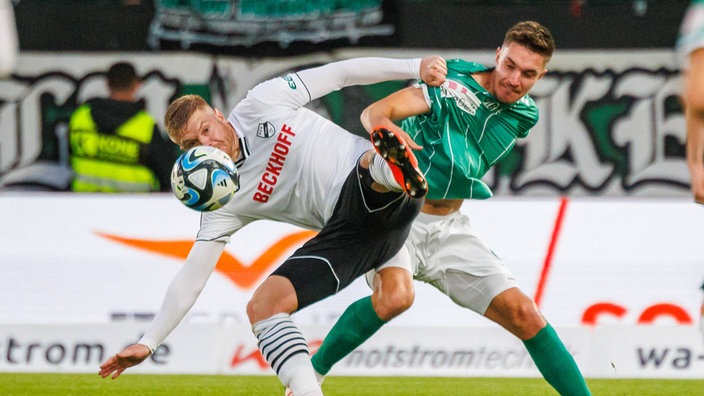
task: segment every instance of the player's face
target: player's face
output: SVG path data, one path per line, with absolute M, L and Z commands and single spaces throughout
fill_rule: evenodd
M 176 142 L 183 150 L 187 150 L 195 146 L 202 145 L 215 147 L 225 152 L 233 158 L 237 158 L 238 143 L 234 129 L 219 110 L 207 106 L 199 108 L 192 114 L 187 123 L 184 132 Z
M 541 55 L 519 44 L 512 42 L 507 46 L 503 46 L 497 49 L 495 75 L 492 81 L 492 86 L 493 92 L 490 91 L 500 102 L 510 104 L 515 102 L 528 93 L 533 86 L 547 71 L 545 67 L 545 58 Z

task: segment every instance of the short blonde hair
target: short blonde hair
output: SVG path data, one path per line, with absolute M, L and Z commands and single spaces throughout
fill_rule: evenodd
M 185 95 L 173 101 L 167 108 L 164 120 L 166 130 L 171 140 L 175 142 L 182 134 L 192 114 L 198 109 L 206 106 L 211 107 L 201 96 L 195 95 Z

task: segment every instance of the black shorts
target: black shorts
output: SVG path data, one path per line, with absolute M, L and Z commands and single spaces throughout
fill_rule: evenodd
M 420 211 L 424 199 L 415 199 L 402 192 L 379 193 L 371 189 L 369 181 L 369 171 L 357 165 L 345 181 L 331 218 L 319 233 L 300 248 L 279 267 L 272 274 L 286 277 L 292 282 L 297 294 L 299 310 L 338 292 L 368 271 L 384 263 L 394 256 L 402 247 L 410 231 L 411 223 Z

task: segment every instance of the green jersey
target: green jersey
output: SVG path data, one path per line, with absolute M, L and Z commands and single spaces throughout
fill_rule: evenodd
M 531 97 L 525 96 L 514 104 L 505 104 L 498 101 L 472 78 L 471 74 L 488 70 L 484 65 L 455 59 L 447 61 L 448 70 L 447 81 L 440 87 L 430 87 L 421 83 L 430 105 L 430 112 L 404 119 L 402 127 L 423 149 L 414 153 L 418 161 L 420 170 L 424 173 L 429 185 L 428 199 L 485 199 L 492 196 L 491 189 L 481 179 L 496 162 L 512 149 L 517 139 L 526 137 L 538 119 L 538 109 Z

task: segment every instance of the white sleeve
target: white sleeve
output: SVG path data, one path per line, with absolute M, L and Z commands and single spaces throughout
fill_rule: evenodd
M 148 346 L 153 352 L 181 321 L 197 299 L 214 269 L 226 243 L 213 241 L 196 241 L 190 251 L 184 265 L 173 278 L 167 290 L 159 312 L 152 323 L 138 343 Z
M 13 71 L 16 62 L 18 49 L 18 41 L 14 15 L 12 6 L 8 0 L 0 0 L 0 78 L 7 76 Z
M 260 119 L 262 115 L 273 111 L 281 115 L 280 109 L 274 109 L 275 106 L 282 106 L 291 110 L 295 110 L 314 100 L 345 87 L 356 85 L 366 85 L 386 81 L 397 80 L 420 79 L 420 71 L 421 59 L 361 58 L 355 58 L 347 60 L 334 62 L 325 65 L 296 72 L 262 82 L 249 91 L 247 98 L 239 103 L 232 111 L 228 119 L 237 128 L 240 118 Z
M 409 59 L 399 59 L 369 57 L 365 58 L 355 58 L 331 63 L 317 67 L 303 70 L 296 73 L 309 91 L 311 101 L 348 86 L 373 84 L 385 81 L 397 80 L 420 79 L 420 72 L 421 58 Z

